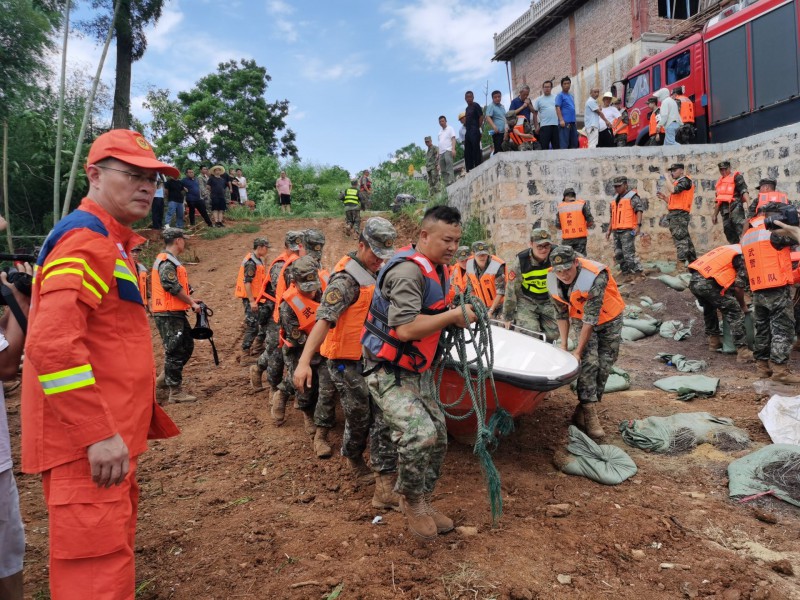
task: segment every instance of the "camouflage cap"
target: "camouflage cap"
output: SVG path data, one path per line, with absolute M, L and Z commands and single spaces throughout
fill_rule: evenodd
M 362 237 L 367 243 L 374 254 L 380 259 L 385 260 L 391 259 L 395 252 L 395 244 L 397 233 L 392 224 L 386 219 L 382 217 L 371 217 L 366 222 L 362 231 Z
M 759 185 L 755 187 L 757 188 L 755 189 L 759 189 L 764 185 L 771 185 L 773 188 L 777 186 L 777 182 L 776 179 L 770 178 L 763 178 L 759 180 Z
M 286 248 L 291 251 L 296 252 L 299 250 L 300 244 L 304 243 L 304 232 L 296 230 L 289 230 L 285 235 L 285 241 L 284 243 Z
M 723 168 L 727 169 L 731 168 L 731 164 L 729 160 L 725 160 L 718 163 L 718 167 L 719 169 L 723 169 Z
M 425 142 L 429 141 L 433 141 L 432 140 L 431 136 L 425 136 L 424 139 Z
M 270 247 L 270 244 L 268 239 L 263 237 L 258 237 L 253 240 L 253 247 L 254 249 L 260 247 Z
M 460 261 L 466 260 L 472 255 L 470 246 L 459 246 L 455 254 L 455 260 Z
M 531 242 L 538 244 L 548 244 L 552 243 L 552 239 L 550 234 L 548 230 L 543 228 L 534 228 L 531 233 L 530 238 Z
M 618 176 L 613 178 L 612 183 L 613 186 L 617 186 L 624 185 L 628 183 L 628 180 L 626 176 Z
M 324 234 L 321 230 L 317 229 L 308 229 L 303 232 L 306 245 L 310 246 L 316 244 L 320 244 L 324 246 L 326 239 Z
M 162 233 L 162 236 L 165 242 L 169 242 L 181 238 L 185 238 L 184 230 L 179 228 L 171 227 L 166 227 Z
M 554 271 L 561 271 L 569 269 L 574 263 L 577 257 L 575 250 L 572 247 L 564 245 L 559 245 L 552 249 L 550 256 L 550 261 Z
M 471 246 L 472 253 L 475 255 L 486 255 L 490 254 L 490 246 L 486 241 L 481 240 L 474 242 Z
M 296 285 L 301 291 L 309 293 L 318 291 L 321 287 L 321 283 L 319 275 L 320 266 L 317 260 L 312 255 L 306 255 L 292 262 L 293 280 Z
M 508 119 L 516 118 L 517 114 L 515 111 L 511 110 L 509 111 L 507 111 L 505 116 Z
M 678 169 L 684 169 L 684 164 L 682 163 L 673 163 L 669 166 L 668 171 L 672 171 Z
M 563 192 L 563 197 L 572 196 L 573 198 L 576 197 L 576 193 L 574 189 L 575 188 L 570 187 L 566 188 Z

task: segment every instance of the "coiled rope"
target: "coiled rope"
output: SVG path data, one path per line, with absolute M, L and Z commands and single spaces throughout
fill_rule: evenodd
M 461 308 L 466 322 L 468 322 L 466 305 L 471 304 L 477 317 L 477 321 L 466 328 L 448 327 L 441 333 L 439 358 L 433 367 L 433 381 L 435 395 L 445 415 L 452 420 L 463 421 L 475 415 L 477 426 L 473 451 L 477 456 L 487 484 L 493 524 L 496 524 L 502 513 L 502 496 L 500 475 L 492 460 L 491 453 L 497 446 L 498 436 L 506 436 L 514 430 L 513 416 L 500 405 L 493 376 L 494 353 L 488 309 L 479 298 L 473 295 L 472 288 L 468 285 L 466 291 L 457 293 L 453 304 Z M 441 384 L 445 369 L 454 370 L 464 381 L 464 386 L 457 400 L 446 404 L 441 398 Z M 468 393 L 472 404 L 469 412 L 457 414 L 451 411 L 462 402 Z M 487 423 L 486 417 L 489 400 L 493 403 L 494 411 Z M 468 359 L 467 348 L 471 343 L 475 352 L 474 358 Z M 491 398 L 487 399 L 487 380 L 490 384 Z

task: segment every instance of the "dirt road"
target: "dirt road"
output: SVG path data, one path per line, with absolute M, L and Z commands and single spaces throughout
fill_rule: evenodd
M 236 270 L 254 234 L 190 241 L 200 261 L 188 270 L 197 296 L 216 310 L 212 323 L 223 364 L 214 368 L 208 343 L 199 342 L 185 374 L 188 389 L 202 398 L 197 404 L 166 407 L 184 432 L 176 439 L 154 443 L 139 463 L 142 492 L 136 556 L 140 598 L 213 599 L 413 599 L 660 599 L 693 598 L 772 600 L 800 598 L 800 511 L 776 500 L 764 499 L 743 505 L 728 500 L 726 465 L 741 453 L 724 453 L 705 445 L 682 456 L 652 455 L 624 446 L 615 426 L 624 419 L 702 410 L 729 417 L 749 432 L 757 447 L 770 442 L 756 415 L 765 400 L 753 393 L 754 369 L 737 366 L 734 359 L 706 351 L 701 319 L 688 292 L 678 293 L 653 280 L 621 288 L 629 300 L 646 293 L 665 302 L 667 318 L 696 318 L 689 341 L 671 343 L 657 336 L 623 346 L 618 364 L 633 375 L 632 390 L 606 396 L 601 407 L 608 442 L 624 448 L 640 467 L 637 475 L 617 488 L 558 473 L 551 463 L 553 451 L 563 443 L 575 398 L 567 388 L 555 392 L 534 415 L 519 419 L 515 433 L 502 441 L 494 456 L 502 477 L 504 514 L 497 527 L 492 528 L 482 474 L 469 447 L 451 443 L 435 501 L 460 526 L 478 528 L 475 536 L 454 532 L 425 547 L 407 536 L 402 515 L 390 511 L 373 525 L 372 487 L 358 488 L 349 480 L 344 459 L 316 460 L 298 412 L 290 409 L 287 424 L 277 430 L 270 424 L 267 392 L 252 393 L 245 368 L 234 360 L 241 340 L 242 307 L 232 294 Z M 38 477 L 18 476 L 27 533 L 26 588 L 30 598 L 47 598 L 47 523 Z M 717 396 L 685 404 L 654 388 L 651 381 L 677 372 L 652 357 L 666 350 L 709 361 L 708 373 L 723 379 Z M 328 237 L 323 263 L 330 267 L 353 244 L 343 239 L 339 220 L 284 220 L 261 226 L 277 248 L 287 229 L 320 226 Z M 19 432 L 18 392 L 8 399 L 13 440 Z M 572 511 L 562 519 L 545 516 L 548 504 L 569 503 Z M 341 440 L 341 413 L 334 440 Z M 160 359 L 160 342 L 156 333 L 153 341 Z

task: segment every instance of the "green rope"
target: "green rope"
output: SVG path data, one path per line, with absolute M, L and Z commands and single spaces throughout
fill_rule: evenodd
M 433 378 L 436 396 L 443 411 L 448 418 L 458 421 L 465 420 L 474 415 L 478 421 L 473 453 L 477 456 L 486 480 L 493 523 L 495 525 L 502 514 L 502 496 L 500 475 L 491 458 L 491 453 L 496 447 L 499 435 L 509 435 L 514 429 L 514 422 L 509 412 L 500 406 L 492 373 L 494 353 L 488 310 L 481 300 L 472 294 L 472 289 L 470 285 L 465 292 L 457 294 L 453 304 L 460 307 L 468 323 L 465 304 L 471 304 L 478 320 L 467 328 L 448 327 L 441 333 L 439 358 L 433 369 Z M 462 377 L 465 384 L 458 399 L 450 403 L 443 402 L 441 398 L 441 383 L 445 368 L 455 371 Z M 450 411 L 461 402 L 468 393 L 472 406 L 466 414 L 454 414 Z M 486 383 L 489 380 L 494 411 L 487 424 L 487 404 Z M 475 358 L 467 360 L 467 347 L 471 344 L 475 351 Z M 454 361 L 452 354 L 456 355 L 458 359 Z

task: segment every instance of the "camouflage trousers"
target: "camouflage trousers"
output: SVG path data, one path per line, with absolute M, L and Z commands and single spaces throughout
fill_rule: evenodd
M 741 199 L 738 199 L 726 205 L 722 205 L 720 212 L 722 216 L 723 228 L 724 234 L 729 244 L 737 244 L 739 243 L 746 218 L 745 211 Z
M 247 350 L 251 347 L 254 340 L 258 339 L 263 342 L 265 338 L 265 327 L 267 318 L 271 315 L 271 310 L 268 314 L 266 307 L 266 303 L 258 304 L 258 310 L 254 313 L 251 308 L 248 299 L 242 299 L 245 317 L 245 331 L 242 346 L 242 350 Z
M 586 257 L 587 241 L 587 237 L 580 237 L 582 238 L 562 239 L 562 245 L 570 246 L 577 252 Z
M 745 316 L 730 287 L 723 296 L 722 288 L 715 280 L 705 278 L 697 272 L 692 271 L 689 289 L 698 300 L 703 310 L 706 336 L 721 336 L 722 332 L 718 315 L 718 310 L 727 319 L 736 348 L 747 347 L 745 323 Z
M 427 177 L 430 195 L 432 196 L 438 193 L 439 189 L 439 176 L 438 169 L 436 165 L 431 166 L 426 164 Z
M 556 341 L 560 335 L 557 323 L 557 313 L 555 307 L 548 296 L 546 300 L 540 301 L 534 301 L 523 298 L 518 298 L 514 324 L 520 327 L 545 334 L 548 342 Z
M 795 322 L 795 332 L 799 339 L 800 337 L 800 288 L 796 288 L 794 295 L 793 306 L 793 311 Z
M 314 409 L 314 421 L 316 426 L 330 429 L 335 426 L 336 416 L 336 389 L 327 365 L 328 360 L 321 356 L 321 362 L 315 365 L 312 360 L 312 369 L 316 371 L 318 379 L 318 397 L 316 405 Z
M 180 316 L 154 316 L 155 323 L 161 337 L 164 349 L 164 366 L 165 382 L 167 386 L 180 386 L 182 382 L 182 369 L 192 356 L 194 345 L 194 341 L 191 335 L 191 329 L 186 315 Z
M 294 388 L 292 381 L 296 368 L 303 351 L 303 346 L 292 347 L 284 346 L 282 349 L 283 359 L 286 369 L 286 375 L 279 387 L 289 395 L 293 391 L 297 408 L 304 412 L 314 415 L 321 391 L 321 384 L 320 371 L 327 370 L 323 360 L 319 362 L 319 355 L 312 362 L 312 384 L 310 388 L 305 387 L 301 390 Z M 331 397 L 333 388 L 330 384 L 330 378 L 326 378 L 327 385 L 326 392 Z
M 257 360 L 257 364 L 260 369 L 267 372 L 267 380 L 272 390 L 278 389 L 283 380 L 284 368 L 284 360 L 283 353 L 279 345 L 279 337 L 280 327 L 272 318 L 270 314 L 265 331 L 265 349 Z M 281 387 L 288 393 L 291 394 L 293 388 L 291 384 L 287 390 L 285 385 Z
M 755 333 L 753 354 L 756 360 L 769 360 L 774 364 L 783 364 L 788 361 L 795 336 L 795 321 L 793 311 L 791 285 L 773 289 L 753 291 L 753 313 Z
M 639 259 L 636 254 L 635 242 L 637 237 L 633 234 L 633 230 L 616 230 L 612 232 L 614 247 L 614 255 L 615 261 L 623 274 L 634 273 L 640 273 L 642 269 Z
M 669 224 L 669 229 L 675 244 L 678 262 L 690 263 L 697 259 L 696 252 L 689 233 L 689 225 L 691 216 L 689 212 L 681 210 L 672 210 L 668 212 Z
M 414 499 L 423 494 L 433 492 L 440 475 L 447 448 L 447 433 L 444 415 L 431 391 L 431 370 L 421 374 L 401 371 L 401 385 L 397 385 L 395 373 L 380 368 L 366 377 L 368 388 L 377 408 L 381 410 L 385 421 L 391 432 L 391 438 L 397 448 L 398 464 L 398 474 L 395 492 Z
M 351 209 L 345 211 L 345 228 L 346 232 L 353 231 L 360 234 L 360 225 L 361 221 L 360 212 L 362 212 L 358 209 Z
M 623 320 L 620 316 L 600 326 L 596 326 L 581 357 L 580 372 L 577 381 L 577 393 L 579 402 L 583 404 L 601 401 L 606 382 L 619 353 Z M 582 323 L 576 321 L 577 327 L 582 327 Z
M 356 458 L 361 456 L 369 443 L 370 455 L 370 466 L 375 473 L 394 473 L 397 469 L 397 451 L 391 437 L 391 432 L 383 417 L 383 413 L 371 399 L 366 380 L 361 373 L 360 361 L 352 360 L 329 360 L 327 362 L 327 369 L 339 395 L 345 417 L 345 423 L 341 453 L 346 458 Z

